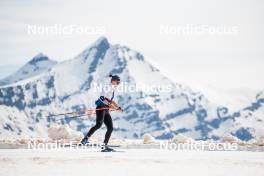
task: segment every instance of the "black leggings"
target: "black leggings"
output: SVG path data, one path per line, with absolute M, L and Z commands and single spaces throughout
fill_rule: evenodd
M 109 112 L 109 110 L 97 110 L 96 113 L 96 125 L 91 128 L 87 134 L 86 137 L 91 137 L 94 132 L 101 127 L 103 123 L 106 125 L 107 129 L 105 136 L 104 143 L 107 144 L 110 138 L 111 134 L 113 130 L 113 124 L 111 116 Z

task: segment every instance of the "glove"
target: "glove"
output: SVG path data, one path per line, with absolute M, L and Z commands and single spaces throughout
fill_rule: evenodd
M 123 109 L 120 107 L 119 106 L 117 110 L 123 112 Z

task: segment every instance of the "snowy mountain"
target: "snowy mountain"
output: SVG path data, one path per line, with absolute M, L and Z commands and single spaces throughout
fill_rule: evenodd
M 181 133 L 196 139 L 219 139 L 225 135 L 231 134 L 243 140 L 248 140 L 260 137 L 264 131 L 264 93 L 258 94 L 255 100 L 251 102 L 245 108 L 234 111 L 225 106 L 220 106 L 209 100 L 201 93 L 192 91 L 189 87 L 171 81 L 156 68 L 140 53 L 125 46 L 110 44 L 106 38 L 102 37 L 74 58 L 70 60 L 57 64 L 51 64 L 40 72 L 34 72 L 32 67 L 27 66 L 29 63 L 15 74 L 9 77 L 8 81 L 0 81 L 5 82 L 5 86 L 0 87 L 0 136 L 38 136 L 47 137 L 47 129 L 56 124 L 63 124 L 68 123 L 71 128 L 81 131 L 85 133 L 94 123 L 95 117 L 75 118 L 67 118 L 57 121 L 55 117 L 50 117 L 49 115 L 72 111 L 76 111 L 83 108 L 95 108 L 94 102 L 100 94 L 93 85 L 107 81 L 109 73 L 120 75 L 122 82 L 128 85 L 143 85 L 147 87 L 159 85 L 169 88 L 166 92 L 158 89 L 151 91 L 141 88 L 133 92 L 125 91 L 120 91 L 116 97 L 117 101 L 124 109 L 125 113 L 113 113 L 115 136 L 130 138 L 138 138 L 146 133 L 150 133 L 157 138 L 162 139 L 167 139 L 172 137 L 176 134 Z M 43 63 L 46 59 L 37 59 L 33 59 L 35 63 Z M 42 54 L 36 58 L 46 58 Z M 15 84 L 11 84 L 21 79 L 24 79 Z M 29 73 L 23 76 L 23 71 Z
M 49 59 L 48 56 L 45 55 L 41 53 L 40 53 L 37 55 L 13 74 L 2 80 L 0 80 L 0 86 L 8 85 L 14 83 L 18 82 L 18 81 L 26 79 L 37 75 L 42 73 L 46 71 L 52 67 L 57 64 L 57 62 Z

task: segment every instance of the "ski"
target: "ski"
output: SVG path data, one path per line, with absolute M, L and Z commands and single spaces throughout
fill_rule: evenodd
M 100 144 L 94 143 L 84 145 L 80 143 L 76 144 L 72 144 L 62 145 L 65 147 L 80 147 L 78 146 L 82 147 L 80 146 L 87 147 L 100 147 L 104 145 Z M 122 145 L 107 145 L 112 148 L 117 148 L 121 146 Z

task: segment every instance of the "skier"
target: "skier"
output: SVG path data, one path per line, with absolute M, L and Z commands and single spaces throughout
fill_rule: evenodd
M 96 109 L 96 123 L 88 132 L 86 136 L 82 139 L 81 144 L 84 145 L 89 144 L 89 139 L 93 134 L 93 133 L 101 127 L 103 123 L 106 125 L 107 129 L 105 136 L 104 143 L 102 147 L 102 151 L 115 151 L 107 146 L 110 137 L 113 130 L 113 124 L 111 116 L 109 112 L 109 108 L 115 109 L 122 112 L 122 108 L 117 105 L 118 104 L 113 101 L 115 95 L 115 91 L 120 82 L 120 77 L 116 75 L 109 75 L 110 78 L 111 76 L 111 81 L 110 85 L 106 91 L 104 87 L 101 93 L 101 95 L 95 103 L 97 111 Z

